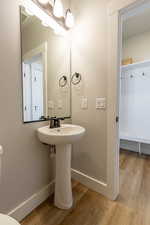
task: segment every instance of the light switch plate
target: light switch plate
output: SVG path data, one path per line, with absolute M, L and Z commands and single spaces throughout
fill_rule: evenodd
M 98 97 L 96 99 L 96 109 L 105 109 L 106 107 L 106 98 L 102 98 Z
M 86 97 L 81 97 L 81 109 L 87 109 L 88 107 L 88 98 Z

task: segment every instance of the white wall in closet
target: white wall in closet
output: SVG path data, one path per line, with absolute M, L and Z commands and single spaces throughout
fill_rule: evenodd
M 123 40 L 123 51 L 122 58 L 124 59 L 129 58 L 133 58 L 133 62 L 138 62 L 146 60 L 150 60 L 150 31 L 142 33 L 141 33 L 128 38 Z

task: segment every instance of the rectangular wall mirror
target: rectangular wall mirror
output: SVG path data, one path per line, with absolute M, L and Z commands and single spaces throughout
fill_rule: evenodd
M 56 34 L 50 27 L 46 27 L 37 17 L 29 15 L 22 6 L 20 7 L 21 41 L 22 63 L 22 67 L 23 107 L 23 122 L 29 122 L 40 121 L 44 118 L 51 117 L 62 117 L 67 118 L 71 117 L 71 104 L 70 75 L 70 43 L 65 36 L 61 36 Z

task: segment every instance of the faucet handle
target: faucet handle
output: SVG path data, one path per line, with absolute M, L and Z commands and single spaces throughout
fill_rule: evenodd
M 50 120 L 50 128 L 55 128 L 60 127 L 60 120 L 64 120 L 66 118 L 60 117 L 61 118 L 53 117 L 52 117 L 48 120 Z
M 56 117 L 52 117 L 49 119 L 50 123 L 50 128 L 54 128 L 55 126 L 55 121 Z

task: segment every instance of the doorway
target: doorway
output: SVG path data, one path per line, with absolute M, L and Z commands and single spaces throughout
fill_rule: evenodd
M 150 131 L 149 133 L 150 125 L 150 77 L 150 51 L 149 47 L 150 39 L 150 27 L 149 23 L 150 19 L 150 2 L 136 7 L 135 7 L 121 15 L 121 31 L 120 57 L 119 80 L 120 84 L 119 107 L 119 115 L 120 121 L 119 125 L 120 159 L 120 188 L 118 200 L 123 201 L 128 206 L 136 208 L 136 206 L 141 200 L 143 203 L 143 207 L 147 208 L 147 200 L 142 196 L 148 196 L 149 194 L 150 183 L 147 181 L 150 179 L 149 175 L 150 171 L 149 167 L 150 163 Z
M 109 17 L 108 22 L 109 26 L 108 33 L 108 79 L 107 100 L 108 104 L 107 117 L 107 140 L 108 164 L 107 168 L 108 168 L 107 172 L 108 182 L 108 191 L 110 199 L 116 199 L 120 192 L 119 172 L 120 172 L 119 164 L 120 144 L 120 130 L 119 125 L 121 122 L 121 117 L 119 123 L 116 123 L 116 118 L 120 115 L 119 111 L 120 107 L 120 97 L 121 71 L 122 51 L 122 35 L 123 23 L 124 19 L 132 15 L 133 16 L 142 11 L 148 9 L 150 5 L 150 1 L 144 0 L 146 1 L 139 1 L 131 0 L 126 2 L 121 1 L 120 4 L 116 1 L 112 1 L 112 4 L 109 5 L 108 10 Z M 146 151 L 147 143 L 137 143 L 138 151 L 142 144 L 142 152 L 144 147 Z
M 43 116 L 46 117 L 47 113 L 47 44 L 46 42 L 41 45 L 31 50 L 24 54 L 23 59 L 22 68 L 23 94 L 23 117 L 24 122 L 35 121 L 41 120 Z
M 24 61 L 23 64 L 23 81 L 24 91 L 23 95 L 24 109 L 24 121 L 34 121 L 38 120 L 44 115 L 43 108 L 43 98 L 44 100 L 43 93 L 43 71 L 42 58 L 42 54 L 38 54 L 33 56 L 29 59 Z
M 120 120 L 119 135 L 121 148 L 125 149 L 125 150 L 139 153 L 139 155 L 143 154 L 150 155 L 150 134 L 149 130 L 150 126 L 150 117 L 149 119 L 150 111 L 150 70 L 150 49 L 149 45 L 150 39 L 150 4 L 146 4 L 135 8 L 129 11 L 123 15 L 122 20 L 122 39 L 120 77 L 120 104 L 119 108 Z

